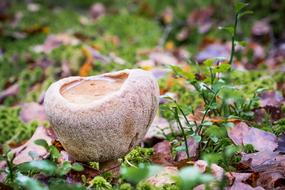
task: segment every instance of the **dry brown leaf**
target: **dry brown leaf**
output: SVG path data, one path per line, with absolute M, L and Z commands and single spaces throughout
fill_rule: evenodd
M 90 14 L 91 18 L 95 21 L 106 14 L 106 10 L 105 6 L 101 3 L 96 3 L 92 5 L 90 9 Z
M 234 182 L 243 182 L 247 180 L 251 175 L 251 173 L 240 173 L 232 172 L 228 172 L 225 174 L 229 182 L 229 185 L 233 185 Z
M 190 158 L 196 157 L 197 156 L 198 146 L 199 148 L 199 143 L 195 141 L 196 140 L 192 137 L 190 137 L 187 139 L 188 151 Z M 186 151 L 179 151 L 176 156 L 176 161 L 181 161 L 187 159 L 187 156 Z
M 175 184 L 175 180 L 173 180 L 173 176 L 177 176 L 178 174 L 178 169 L 175 167 L 164 167 L 164 169 L 162 171 L 155 175 L 150 177 L 146 180 L 146 182 L 156 187 L 162 187 L 163 185 L 170 184 Z
M 230 56 L 230 50 L 228 46 L 226 44 L 214 43 L 215 44 L 211 44 L 206 47 L 201 51 L 200 51 L 196 57 L 198 62 L 201 63 L 207 59 L 215 57 L 220 57 L 229 58 Z
M 241 182 L 237 182 L 235 183 L 230 187 L 226 188 L 226 190 L 264 190 L 264 188 L 260 187 L 256 187 L 254 188 L 249 185 L 246 184 Z
M 153 147 L 154 149 L 154 153 L 151 158 L 152 162 L 156 164 L 167 166 L 173 166 L 174 161 L 171 152 L 171 145 L 169 141 L 164 140 L 164 141 L 158 143 Z
M 166 25 L 171 23 L 173 20 L 173 12 L 172 8 L 168 7 L 162 12 L 162 13 L 160 17 L 164 24 L 166 24 Z
M 190 15 L 188 16 L 187 21 L 187 25 L 191 27 L 196 26 L 197 26 L 199 33 L 204 33 L 208 31 L 211 27 L 213 23 L 212 22 L 212 16 L 214 12 L 214 11 L 213 7 L 208 7 L 200 9 L 199 9 L 192 11 Z
M 24 103 L 20 105 L 21 109 L 20 114 L 20 118 L 26 123 L 30 122 L 34 120 L 41 121 L 46 121 L 47 119 L 44 109 L 43 105 L 41 105 L 35 102 L 32 102 L 28 103 Z
M 240 123 L 236 125 L 228 130 L 228 135 L 236 145 L 241 145 L 252 144 L 256 150 L 261 151 L 272 151 L 276 149 L 278 145 L 277 143 L 277 139 L 275 135 L 271 133 L 255 128 L 248 127 L 247 123 L 241 122 Z
M 90 51 L 86 48 L 83 48 L 82 51 L 83 53 L 86 58 L 85 62 L 84 63 L 80 69 L 79 74 L 80 76 L 84 77 L 89 75 L 91 71 L 92 68 L 93 56 Z
M 34 51 L 37 52 L 43 52 L 48 54 L 49 53 L 54 49 L 59 47 L 62 45 L 74 45 L 79 44 L 79 40 L 72 36 L 68 34 L 64 33 L 59 33 L 61 34 L 53 34 L 48 36 L 43 45 L 39 45 L 34 47 Z
M 256 182 L 258 186 L 261 186 L 265 188 L 266 189 L 284 189 L 285 187 L 285 182 L 284 184 L 285 179 L 284 172 L 284 167 L 276 168 L 272 167 L 274 168 L 270 168 L 270 171 L 266 171 L 259 174 L 259 177 Z
M 153 139 L 151 138 L 165 139 L 165 135 L 171 134 L 171 128 L 169 126 L 169 122 L 165 119 L 161 117 L 156 116 L 153 121 L 144 138 L 144 140 Z
M 151 60 L 153 60 L 156 64 L 161 65 L 176 65 L 178 64 L 178 60 L 170 53 L 166 52 L 161 52 L 155 51 L 157 52 L 151 52 L 149 56 Z
M 45 158 L 50 154 L 42 147 L 38 145 L 34 144 L 34 141 L 38 139 L 44 139 L 50 146 L 52 142 L 56 138 L 52 129 L 50 128 L 46 128 L 42 126 L 39 126 L 33 135 L 30 140 L 29 140 L 24 144 L 19 147 L 12 149 L 12 151 L 15 155 L 15 157 L 13 161 L 14 164 L 20 164 L 25 162 L 32 161 L 32 159 L 30 155 L 29 156 L 29 152 L 33 152 L 37 154 L 38 155 L 38 159 Z
M 17 95 L 17 94 L 19 90 L 19 86 L 18 84 L 14 84 L 12 85 L 3 91 L 0 92 L 0 103 L 2 103 L 6 97 L 10 96 L 14 96 Z

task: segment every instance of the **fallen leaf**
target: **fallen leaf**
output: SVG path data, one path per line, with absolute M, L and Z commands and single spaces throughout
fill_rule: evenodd
M 277 143 L 277 139 L 275 135 L 271 133 L 255 128 L 248 127 L 247 123 L 241 122 L 240 123 L 236 125 L 228 130 L 228 135 L 236 145 L 244 145 L 249 144 L 253 145 L 254 148 L 259 151 L 272 151 L 276 149 L 278 145 Z M 266 145 L 266 146 L 263 145 L 267 144 Z
M 247 180 L 251 175 L 253 173 L 242 173 L 232 172 L 228 172 L 224 175 L 227 177 L 229 184 L 229 185 L 233 185 L 234 182 L 243 182 Z
M 54 133 L 52 129 L 50 128 L 46 128 L 42 126 L 39 126 L 33 135 L 30 140 L 29 140 L 24 144 L 19 147 L 12 149 L 12 151 L 15 155 L 15 157 L 13 161 L 13 163 L 17 165 L 26 162 L 31 161 L 33 160 L 29 154 L 29 152 L 33 152 L 37 154 L 38 156 L 37 160 L 38 159 L 41 159 L 46 158 L 49 154 L 43 147 L 35 144 L 34 141 L 38 139 L 44 139 L 50 146 L 52 142 L 56 138 Z
M 169 141 L 164 140 L 164 141 L 158 143 L 153 147 L 154 149 L 154 153 L 151 158 L 152 162 L 156 164 L 167 166 L 173 166 L 174 161 L 171 152 L 171 145 Z
M 54 49 L 59 47 L 62 45 L 75 45 L 79 44 L 79 40 L 76 38 L 68 34 L 64 33 L 59 33 L 61 34 L 53 34 L 48 36 L 43 45 L 39 45 L 34 47 L 34 51 L 36 52 L 40 52 L 49 53 Z
M 173 177 L 178 175 L 178 169 L 175 167 L 164 167 L 162 171 L 157 174 L 146 179 L 146 182 L 156 187 L 161 187 L 168 184 L 175 184 L 176 181 L 173 178 Z
M 19 90 L 19 86 L 18 84 L 14 84 L 12 85 L 6 89 L 4 91 L 0 92 L 0 103 L 2 103 L 6 97 L 12 96 L 16 96 Z
M 269 172 L 267 169 L 266 171 L 259 174 L 259 177 L 256 182 L 258 186 L 261 186 L 265 188 L 266 189 L 284 189 L 285 187 L 285 182 L 284 169 L 284 165 L 283 167 L 277 168 L 269 168 Z
M 270 40 L 271 36 L 272 29 L 268 21 L 269 20 L 259 20 L 261 21 L 256 21 L 253 25 L 251 31 L 252 36 L 256 41 L 267 42 Z
M 83 53 L 86 58 L 86 59 L 84 63 L 80 69 L 79 74 L 80 76 L 84 77 L 89 75 L 91 71 L 92 67 L 93 59 L 93 57 L 90 51 L 89 52 L 89 48 L 83 48 L 82 51 Z
M 62 61 L 61 70 L 61 77 L 63 78 L 67 77 L 71 75 L 71 70 L 67 61 Z
M 246 69 L 255 69 L 261 64 L 262 64 L 265 59 L 266 55 L 264 47 L 259 44 L 254 42 L 251 42 L 244 48 L 243 53 L 246 56 L 243 56 L 242 60 L 242 64 L 244 65 Z
M 279 153 L 277 152 L 273 152 L 270 150 L 266 150 L 268 151 L 262 151 L 254 153 L 248 154 L 246 154 L 242 155 L 242 159 L 241 162 L 246 162 L 250 161 L 250 167 L 254 168 L 265 164 L 271 164 L 275 162 L 276 164 L 276 161 L 280 161 L 285 159 L 285 156 L 283 155 L 279 155 Z
M 151 52 L 149 56 L 151 60 L 152 60 L 158 65 L 176 65 L 178 64 L 178 60 L 170 53 L 166 52 Z
M 162 12 L 161 17 L 161 19 L 163 23 L 164 24 L 166 25 L 171 23 L 173 20 L 173 12 L 172 8 L 168 7 Z
M 222 57 L 226 59 L 229 59 L 230 55 L 230 51 L 229 47 L 224 44 L 216 43 L 209 45 L 201 51 L 200 51 L 196 57 L 197 61 L 200 63 L 201 63 L 207 59 L 213 58 L 216 57 Z
M 190 137 L 187 139 L 188 151 L 190 158 L 196 157 L 197 155 L 199 144 L 193 137 Z M 180 162 L 179 161 L 187 159 L 187 156 L 186 151 L 178 151 L 176 157 L 176 161 Z
M 206 170 L 208 166 L 208 165 L 207 161 L 201 160 L 197 160 L 194 164 L 194 166 L 198 168 L 200 171 L 200 172 L 204 173 Z
M 207 32 L 211 28 L 213 23 L 212 20 L 212 16 L 214 12 L 214 11 L 213 7 L 205 7 L 207 8 L 198 9 L 191 12 L 187 19 L 187 25 L 191 27 L 196 26 L 198 29 L 199 33 L 203 33 Z
M 39 104 L 35 102 L 30 102 L 32 103 L 24 103 L 20 105 L 21 110 L 20 113 L 20 118 L 21 118 L 23 122 L 28 123 L 34 120 L 45 122 L 43 121 L 47 121 L 47 117 L 44 110 L 44 106 Z
M 161 139 L 165 139 L 165 135 L 167 135 L 171 133 L 171 130 L 169 126 L 169 122 L 165 119 L 161 117 L 156 116 L 154 119 L 154 120 L 148 130 L 144 138 L 144 140 L 155 138 Z
M 212 164 L 210 168 L 211 170 L 212 175 L 218 180 L 222 180 L 224 175 L 224 169 L 216 164 Z
M 278 146 L 276 150 L 276 151 L 281 153 L 284 154 L 285 152 L 285 134 L 282 134 L 282 135 L 278 137 Z
M 234 183 L 231 187 L 227 187 L 226 190 L 264 190 L 264 188 L 260 187 L 256 187 L 254 188 L 247 184 L 240 182 L 236 182 L 238 183 Z
M 203 160 L 198 160 L 194 162 L 194 167 L 197 167 L 202 173 L 206 172 L 206 169 L 207 171 L 208 166 L 211 172 L 212 175 L 218 180 L 222 180 L 224 173 L 224 169 L 219 166 L 216 164 L 211 164 L 210 167 L 209 166 L 207 162 Z
M 280 93 L 276 91 L 268 91 L 264 92 L 259 95 L 260 99 L 260 106 L 263 107 L 270 106 L 279 107 L 283 105 L 284 103 L 284 99 L 281 93 Z
M 98 19 L 106 14 L 106 10 L 105 6 L 101 3 L 96 3 L 92 5 L 89 12 L 90 12 L 90 14 L 91 18 L 95 21 L 98 20 Z
M 281 70 L 284 71 L 283 63 L 285 58 L 285 44 L 284 42 L 272 48 L 266 60 L 265 59 L 265 63 L 268 67 L 268 69 L 277 70 L 283 69 Z M 280 66 L 281 68 L 277 67 Z
M 27 9 L 32 12 L 36 12 L 40 10 L 40 5 L 35 3 L 28 3 L 27 5 Z
M 155 66 L 155 61 L 150 59 L 146 59 L 148 60 L 142 60 L 138 62 L 137 63 L 138 66 L 145 70 L 152 70 Z

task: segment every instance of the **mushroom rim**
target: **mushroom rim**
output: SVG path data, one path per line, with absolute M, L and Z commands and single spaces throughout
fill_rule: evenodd
M 65 78 L 61 79 L 50 86 L 47 92 L 47 94 L 53 94 L 53 96 L 52 97 L 58 99 L 56 100 L 48 100 L 51 101 L 62 102 L 59 104 L 63 105 L 71 110 L 77 111 L 82 110 L 91 109 L 97 106 L 99 106 L 116 98 L 120 97 L 123 92 L 128 89 L 128 87 L 130 84 L 130 79 L 135 78 L 136 78 L 136 73 L 140 73 L 139 74 L 144 76 L 148 76 L 155 80 L 153 76 L 147 71 L 146 71 L 139 69 L 127 69 L 119 71 L 106 73 L 94 76 L 84 77 L 76 76 L 72 76 Z M 91 101 L 90 103 L 86 104 L 80 104 L 72 102 L 65 98 L 61 93 L 61 88 L 65 85 L 67 84 L 75 81 L 86 80 L 98 77 L 115 77 L 123 74 L 127 74 L 127 76 L 118 90 L 112 93 L 97 100 Z

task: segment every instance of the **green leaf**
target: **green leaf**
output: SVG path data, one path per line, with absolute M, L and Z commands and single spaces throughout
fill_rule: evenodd
M 19 186 L 26 188 L 24 189 L 33 190 L 48 190 L 48 187 L 44 186 L 42 183 L 35 179 L 31 178 L 27 176 L 22 175 L 21 173 L 17 173 L 16 182 Z
M 12 162 L 14 158 L 15 154 L 11 151 L 7 153 L 7 160 L 10 162 Z
M 173 71 L 176 75 L 183 76 L 184 74 L 184 72 L 180 67 L 172 65 L 170 66 Z
M 45 141 L 47 140 L 42 139 L 38 139 L 34 141 L 34 144 L 44 147 L 47 151 L 49 147 L 49 146 L 47 142 Z
M 224 128 L 216 126 L 217 125 L 213 125 L 211 126 L 207 128 L 206 127 L 205 133 L 207 136 L 212 137 L 225 137 L 227 134 L 226 130 Z
M 240 12 L 241 10 L 249 5 L 248 3 L 240 2 L 241 1 L 237 2 L 235 6 L 235 10 L 236 12 Z
M 67 161 L 65 161 L 61 166 L 57 168 L 56 173 L 61 176 L 65 175 L 71 171 L 72 167 L 71 163 Z
M 48 149 L 51 155 L 51 158 L 54 160 L 58 159 L 61 155 L 57 148 L 55 146 L 51 145 Z
M 184 72 L 184 75 L 186 79 L 190 81 L 195 80 L 195 74 L 193 73 L 188 72 Z
M 234 35 L 234 27 L 230 26 L 226 27 L 218 27 L 218 29 L 223 30 L 224 30 L 229 33 L 229 34 Z
M 30 151 L 29 150 L 28 155 L 34 160 L 40 156 L 36 153 L 38 152 Z
M 218 163 L 223 160 L 223 155 L 220 153 L 209 153 L 211 154 L 207 154 L 203 155 L 202 159 L 208 162 L 209 164 L 214 163 Z
M 179 146 L 174 149 L 178 152 L 181 151 L 186 151 L 186 147 L 184 146 Z
M 19 171 L 24 172 L 22 173 L 33 172 L 42 172 L 46 174 L 47 175 L 53 175 L 55 172 L 56 168 L 56 164 L 53 162 L 49 160 L 34 160 L 30 162 L 23 163 L 19 165 L 18 166 Z
M 187 72 L 183 71 L 180 67 L 171 65 L 172 66 L 170 66 L 174 73 L 179 76 L 182 77 L 186 78 L 186 79 L 191 81 L 195 79 L 195 77 L 194 73 Z
M 223 73 L 227 71 L 231 68 L 231 65 L 227 63 L 223 63 L 221 64 L 214 69 L 214 72 L 217 73 Z
M 235 41 L 236 43 L 243 47 L 246 47 L 248 44 L 248 42 L 244 41 Z
M 224 123 L 224 126 L 227 127 L 234 127 L 235 125 L 235 124 L 231 122 Z
M 200 125 L 207 126 L 211 126 L 213 123 L 209 121 L 205 121 Z
M 246 15 L 253 14 L 253 11 L 248 11 L 250 10 L 246 11 L 245 11 L 239 14 L 238 18 L 240 19 L 242 17 Z
M 138 168 L 132 167 L 122 167 L 121 169 L 121 173 L 122 177 L 128 181 L 135 183 L 137 183 L 147 178 L 148 177 L 155 175 L 161 171 L 163 167 L 155 165 L 151 165 L 139 164 L 139 166 Z
M 179 189 L 186 190 L 191 189 L 199 184 L 204 183 L 202 184 L 208 183 L 214 180 L 214 177 L 210 175 L 206 174 L 202 174 L 198 168 L 194 167 L 188 167 L 181 169 L 179 173 L 179 177 L 181 182 L 181 188 Z
M 72 169 L 79 172 L 84 170 L 84 167 L 79 163 L 76 162 L 72 164 Z
M 225 155 L 228 157 L 230 157 L 234 155 L 239 149 L 239 147 L 232 145 L 230 145 L 226 147 L 225 151 Z
M 193 137 L 196 142 L 200 142 L 202 139 L 203 138 L 199 135 L 194 135 Z
M 213 66 L 213 65 L 215 61 L 214 59 L 207 59 L 202 63 L 206 66 L 209 67 Z

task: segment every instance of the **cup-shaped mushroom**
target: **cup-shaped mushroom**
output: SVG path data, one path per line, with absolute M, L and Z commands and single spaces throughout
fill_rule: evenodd
M 159 88 L 155 79 L 149 72 L 137 69 L 125 70 L 88 77 L 70 77 L 62 79 L 52 84 L 48 89 L 45 96 L 44 104 L 46 113 L 51 124 L 64 148 L 75 160 L 82 161 L 104 161 L 113 160 L 122 157 L 141 141 L 152 122 L 158 109 L 159 95 Z

